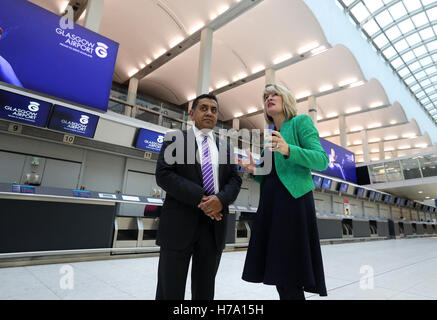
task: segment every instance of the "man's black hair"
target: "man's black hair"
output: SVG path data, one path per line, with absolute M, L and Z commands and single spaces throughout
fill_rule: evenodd
M 203 94 L 199 96 L 193 101 L 192 107 L 192 111 L 193 109 L 194 111 L 197 106 L 198 102 L 202 99 L 209 99 L 214 100 L 217 104 L 218 107 L 218 101 L 216 96 L 212 94 Z

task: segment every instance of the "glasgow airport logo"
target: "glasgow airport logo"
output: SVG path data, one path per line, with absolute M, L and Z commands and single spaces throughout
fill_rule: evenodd
M 103 59 L 108 56 L 108 51 L 109 47 L 104 43 L 100 42 L 94 43 L 73 33 L 68 32 L 66 29 L 56 28 L 56 33 L 64 38 L 64 41 L 59 43 L 59 45 L 76 52 L 92 58 L 94 57 L 94 52 L 97 57 Z
M 39 108 L 40 104 L 36 102 L 31 101 L 29 104 L 28 109 L 33 112 L 38 112 L 39 110 Z

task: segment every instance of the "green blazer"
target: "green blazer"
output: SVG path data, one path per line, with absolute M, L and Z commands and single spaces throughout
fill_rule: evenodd
M 275 167 L 280 180 L 294 198 L 299 198 L 315 188 L 310 170 L 323 171 L 328 167 L 329 161 L 326 153 L 320 143 L 319 134 L 312 121 L 308 115 L 298 115 L 289 120 L 284 122 L 280 131 L 282 138 L 289 144 L 290 154 L 287 158 L 278 152 L 274 152 Z M 265 175 L 258 175 L 253 178 L 262 185 Z

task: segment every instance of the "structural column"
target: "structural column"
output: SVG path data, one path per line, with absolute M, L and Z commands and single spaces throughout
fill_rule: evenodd
M 307 113 L 310 117 L 312 120 L 315 127 L 317 128 L 317 121 L 318 123 L 317 116 L 317 103 L 316 98 L 315 96 L 312 96 L 308 97 L 308 109 Z
M 385 160 L 384 144 L 383 140 L 382 142 L 381 140 L 379 143 L 379 160 Z
M 238 130 L 240 129 L 240 119 L 233 119 L 232 121 L 232 125 L 233 129 Z
M 365 163 L 369 163 L 370 161 L 370 154 L 369 150 L 368 137 L 367 130 L 362 130 L 361 133 L 362 133 L 362 137 L 363 153 L 364 161 Z
M 129 83 L 127 101 L 129 104 L 135 106 L 136 104 L 137 91 L 138 89 L 139 79 L 135 78 L 130 78 Z M 134 107 L 125 107 L 125 115 L 133 117 L 135 117 L 136 112 L 136 108 Z
M 211 66 L 212 49 L 213 37 L 213 30 L 209 28 L 204 28 L 201 32 L 200 48 L 198 73 L 197 96 L 204 94 L 209 93 L 210 84 Z
M 85 21 L 84 23 L 84 27 L 97 33 L 99 32 L 100 25 L 103 13 L 104 4 L 104 0 L 88 0 L 87 4 Z
M 347 133 L 346 118 L 343 114 L 339 116 L 339 123 L 340 139 L 340 143 L 343 148 L 347 149 Z
M 275 70 L 273 69 L 266 69 L 265 72 L 265 84 L 267 85 L 271 84 L 275 84 L 276 82 Z

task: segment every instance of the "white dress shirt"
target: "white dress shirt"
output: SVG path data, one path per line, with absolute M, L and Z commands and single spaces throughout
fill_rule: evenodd
M 213 130 L 209 130 L 207 135 L 208 139 L 207 140 L 209 148 L 213 172 L 214 180 L 214 186 L 215 194 L 219 193 L 219 178 L 218 180 L 219 167 L 218 160 L 219 156 L 214 133 Z M 204 133 L 200 130 L 194 125 L 192 126 L 196 138 L 196 142 L 198 147 L 198 153 L 197 155 L 201 166 L 203 161 L 202 156 L 203 152 L 202 145 L 204 137 Z

